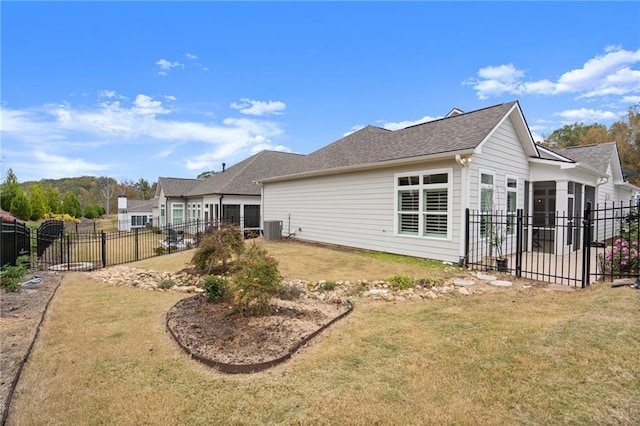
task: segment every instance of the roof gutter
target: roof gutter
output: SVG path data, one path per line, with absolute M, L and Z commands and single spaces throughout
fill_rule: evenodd
M 267 178 L 257 181 L 260 183 L 267 183 L 291 180 L 336 174 L 383 168 L 399 165 L 408 165 L 428 161 L 432 161 L 444 159 L 454 159 L 457 157 L 469 157 L 475 152 L 473 147 L 468 149 L 420 156 L 382 161 L 373 163 L 369 163 L 323 169 L 297 173 L 286 175 Z

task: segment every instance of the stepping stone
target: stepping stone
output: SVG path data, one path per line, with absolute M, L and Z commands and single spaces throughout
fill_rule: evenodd
M 371 289 L 370 291 L 369 289 L 369 294 L 374 295 L 387 295 L 389 294 L 389 290 L 383 289 Z
M 480 273 L 476 275 L 477 278 L 484 281 L 493 281 L 497 280 L 497 277 L 492 275 L 482 274 Z
M 491 285 L 499 287 L 511 287 L 512 285 L 512 283 L 508 281 L 499 280 L 495 280 L 488 283 Z
M 629 286 L 634 285 L 634 284 L 636 280 L 632 278 L 625 278 L 621 279 L 617 279 L 612 282 L 611 287 L 616 287 Z
M 452 283 L 456 286 L 461 287 L 471 286 L 475 285 L 475 282 L 471 280 L 465 279 L 457 279 Z

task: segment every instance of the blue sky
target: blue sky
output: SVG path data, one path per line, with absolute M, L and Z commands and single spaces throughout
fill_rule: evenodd
M 229 166 L 265 148 L 308 154 L 367 124 L 393 129 L 443 116 L 454 107 L 467 111 L 518 99 L 533 134 L 538 139 L 564 124 L 576 122 L 609 124 L 623 118 L 630 106 L 640 103 L 640 2 L 405 2 L 401 3 L 373 2 L 23 2 L 1 1 L 1 170 L 3 178 L 10 167 L 22 181 L 90 175 L 155 182 L 159 176 L 194 177 L 205 170 L 220 170 L 223 161 Z

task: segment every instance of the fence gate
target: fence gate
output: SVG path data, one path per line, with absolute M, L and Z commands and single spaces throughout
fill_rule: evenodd
M 630 202 L 593 207 L 589 202 L 582 214 L 558 212 L 544 213 L 545 217 L 533 215 L 524 215 L 522 209 L 515 212 L 493 212 L 466 211 L 465 264 L 474 269 L 503 272 L 524 278 L 583 287 L 598 279 L 608 278 L 633 277 L 640 275 L 640 215 L 635 205 Z

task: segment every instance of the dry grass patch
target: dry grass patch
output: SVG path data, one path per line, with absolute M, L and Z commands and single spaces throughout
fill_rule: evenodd
M 357 304 L 355 312 L 325 332 L 286 363 L 265 372 L 246 376 L 229 376 L 212 371 L 187 358 L 171 340 L 164 327 L 165 313 L 182 295 L 108 286 L 89 280 L 86 274 L 68 274 L 50 309 L 41 336 L 22 376 L 8 424 L 459 424 L 538 424 L 561 423 L 584 424 L 633 424 L 640 416 L 640 388 L 638 292 L 630 288 L 612 289 L 604 286 L 573 293 L 554 293 L 535 288 L 526 291 L 511 289 L 492 294 L 417 302 Z

